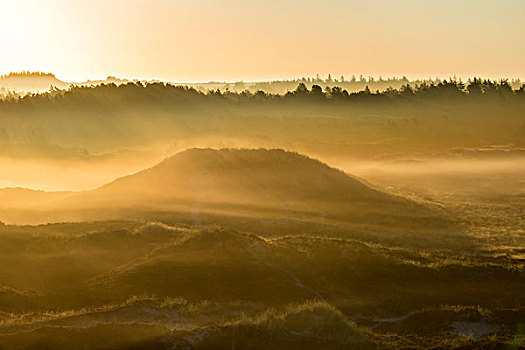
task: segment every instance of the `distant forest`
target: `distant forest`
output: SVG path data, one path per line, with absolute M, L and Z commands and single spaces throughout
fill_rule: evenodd
M 219 89 L 226 91 L 241 92 L 247 90 L 252 92 L 263 91 L 270 93 L 284 94 L 289 91 L 293 91 L 301 83 L 310 89 L 315 85 L 321 86 L 325 89 L 328 87 L 338 87 L 350 93 L 357 92 L 368 89 L 375 92 L 396 89 L 400 89 L 404 86 L 409 85 L 413 87 L 423 85 L 438 85 L 441 83 L 448 84 L 446 79 L 434 78 L 436 79 L 421 79 L 411 80 L 406 77 L 375 78 L 371 76 L 367 78 L 362 75 L 358 77 L 353 76 L 348 79 L 343 76 L 336 78 L 332 78 L 330 74 L 326 79 L 321 79 L 318 74 L 315 78 L 305 78 L 289 80 L 280 80 L 264 82 L 239 82 L 231 83 L 211 82 L 199 84 L 183 84 L 187 86 L 192 86 L 202 91 L 213 89 Z M 473 82 L 483 81 L 481 78 L 470 79 L 465 82 L 452 76 L 448 82 L 453 82 L 463 85 L 468 85 Z M 504 80 L 515 90 L 521 88 L 522 84 L 520 79 Z M 487 80 L 486 83 L 492 83 Z
M 273 94 L 261 90 L 237 92 L 215 89 L 204 92 L 192 87 L 155 82 L 133 82 L 122 84 L 111 83 L 94 86 L 73 86 L 67 89 L 53 88 L 44 94 L 8 95 L 0 101 L 0 156 L 68 158 L 115 152 L 143 147 L 153 147 L 169 145 L 178 150 L 193 146 L 226 147 L 277 147 L 318 156 L 373 157 L 399 152 L 424 152 L 445 150 L 456 147 L 480 147 L 486 145 L 506 145 L 525 146 L 525 84 L 514 90 L 508 80 L 494 81 L 475 78 L 466 83 L 454 79 L 415 85 L 405 84 L 398 89 L 388 88 L 383 91 L 374 91 L 368 86 L 357 92 L 350 92 L 341 86 L 324 87 L 316 84 L 309 86 L 301 82 L 286 94 Z
M 169 101 L 172 97 L 178 102 L 180 96 L 188 99 L 197 98 L 221 99 L 233 101 L 240 101 L 277 100 L 290 101 L 300 98 L 302 102 L 339 101 L 369 101 L 374 102 L 409 99 L 472 98 L 501 98 L 506 99 L 516 97 L 525 98 L 525 84 L 521 84 L 517 89 L 512 87 L 517 83 L 512 84 L 507 80 L 494 81 L 488 79 L 474 78 L 465 83 L 456 79 L 425 82 L 417 84 L 404 83 L 398 88 L 387 87 L 383 90 L 378 89 L 377 84 L 392 82 L 392 80 L 372 81 L 373 90 L 369 87 L 370 82 L 354 82 L 364 86 L 360 91 L 350 92 L 345 88 L 346 82 L 339 81 L 339 85 L 323 87 L 317 84 L 312 84 L 310 88 L 305 82 L 299 82 L 294 89 L 283 94 L 271 93 L 264 89 L 265 84 L 277 84 L 281 82 L 256 83 L 261 89 L 254 92 L 247 90 L 235 92 L 228 89 L 222 90 L 218 88 L 204 92 L 197 88 L 189 86 L 158 82 L 142 82 L 138 81 L 121 84 L 110 83 L 93 86 L 72 86 L 67 89 L 60 89 L 52 86 L 49 92 L 24 94 L 8 93 L 1 98 L 2 107 L 14 103 L 37 103 L 47 100 L 58 102 L 65 99 L 71 102 L 76 99 L 85 99 L 116 95 L 130 102 L 134 95 L 141 101 L 151 98 L 152 102 L 158 100 Z M 406 78 L 393 80 L 402 83 Z M 354 84 L 351 80 L 348 84 Z
M 205 93 L 212 90 L 219 90 L 223 92 L 248 92 L 255 93 L 259 91 L 263 91 L 268 94 L 279 94 L 283 95 L 294 90 L 300 85 L 310 90 L 315 89 L 319 86 L 325 90 L 335 88 L 335 89 L 352 93 L 368 90 L 372 92 L 382 92 L 402 89 L 407 86 L 414 88 L 421 86 L 436 86 L 453 83 L 463 88 L 473 84 L 480 83 L 484 85 L 499 84 L 509 85 L 513 90 L 519 90 L 523 84 L 520 79 L 506 79 L 496 82 L 479 78 L 473 78 L 466 81 L 453 77 L 446 79 L 435 78 L 410 80 L 406 77 L 399 77 L 379 78 L 359 76 L 332 78 L 331 74 L 324 79 L 318 75 L 314 78 L 306 77 L 297 79 L 251 82 L 247 81 L 229 82 L 214 81 L 198 83 L 187 83 L 165 82 L 157 80 L 139 81 L 145 85 L 156 83 L 166 83 L 171 85 L 189 87 Z M 25 72 L 14 72 L 0 76 L 0 97 L 7 95 L 14 97 L 22 96 L 32 92 L 46 92 L 52 87 L 64 90 L 72 86 L 81 87 L 85 86 L 89 87 L 104 84 L 109 84 L 113 83 L 119 85 L 129 83 L 138 83 L 136 79 L 132 81 L 111 76 L 101 80 L 88 80 L 84 82 L 66 82 L 59 79 L 52 73 L 23 71 Z

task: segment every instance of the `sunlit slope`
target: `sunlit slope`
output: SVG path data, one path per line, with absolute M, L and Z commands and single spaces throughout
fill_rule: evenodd
M 404 225 L 411 225 L 420 220 L 425 220 L 435 216 L 432 211 L 411 201 L 372 189 L 360 181 L 336 169 L 302 155 L 281 150 L 234 150 L 190 149 L 165 160 L 156 166 L 133 175 L 121 178 L 94 191 L 78 194 L 56 204 L 53 209 L 60 210 L 82 209 L 84 214 L 96 209 L 108 209 L 103 215 L 129 215 L 131 210 L 135 213 L 160 211 L 167 212 L 188 213 L 197 223 L 207 215 L 232 216 L 270 219 L 274 220 L 287 219 L 331 224 L 345 222 L 349 223 L 388 224 L 402 220 Z

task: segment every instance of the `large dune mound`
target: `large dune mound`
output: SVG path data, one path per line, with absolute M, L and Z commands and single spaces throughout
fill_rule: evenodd
M 187 212 L 197 215 L 207 213 L 237 215 L 247 215 L 266 218 L 293 217 L 308 220 L 314 218 L 329 221 L 352 221 L 373 220 L 389 217 L 426 217 L 433 214 L 427 208 L 405 199 L 378 191 L 339 170 L 318 161 L 296 153 L 277 150 L 190 149 L 167 159 L 153 167 L 130 176 L 118 179 L 96 190 L 68 198 L 68 207 L 98 208 L 102 207 Z
M 114 193 L 155 197 L 159 196 L 211 202 L 248 203 L 263 205 L 265 201 L 274 201 L 297 202 L 324 202 L 385 199 L 388 197 L 372 189 L 341 171 L 315 160 L 302 155 L 277 149 L 269 150 L 264 149 L 250 150 L 226 149 L 217 150 L 209 149 L 190 149 L 167 159 L 154 167 L 130 176 L 119 179 L 99 189 L 98 193 Z
M 162 214 L 162 218 L 181 219 L 185 218 L 195 223 L 215 223 L 224 224 L 224 218 L 250 218 L 250 231 L 254 222 L 277 223 L 282 226 L 294 222 L 322 224 L 359 224 L 403 227 L 407 232 L 432 226 L 438 216 L 430 209 L 407 199 L 385 193 L 372 188 L 355 178 L 321 162 L 296 153 L 275 149 L 240 150 L 236 149 L 190 149 L 177 154 L 146 170 L 118 179 L 95 190 L 74 194 L 38 208 L 38 213 L 31 214 L 31 219 L 40 222 L 72 221 L 150 217 Z

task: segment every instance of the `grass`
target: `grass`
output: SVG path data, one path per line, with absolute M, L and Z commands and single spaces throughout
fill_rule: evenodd
M 381 348 L 491 349 L 506 346 L 511 350 L 523 347 L 524 272 L 520 252 L 518 202 L 501 203 L 473 202 L 447 206 L 469 229 L 466 235 L 443 242 L 443 236 L 421 235 L 422 244 L 414 246 L 412 236 L 385 239 L 341 231 L 304 231 L 298 235 L 279 231 L 264 233 L 239 232 L 225 226 L 206 226 L 178 225 L 168 220 L 151 222 L 134 221 L 0 227 L 0 347 L 6 344 L 43 346 L 44 342 L 57 346 L 69 343 L 71 348 L 97 344 L 91 338 L 106 339 L 112 331 L 117 343 L 108 340 L 108 345 L 131 346 L 128 337 L 140 348 L 161 347 L 167 344 L 204 349 L 219 348 Z M 450 332 L 451 322 L 475 322 L 480 318 L 499 327 L 497 332 L 475 339 Z M 404 316 L 415 311 L 414 316 L 374 328 L 377 319 Z M 53 332 L 63 340 L 52 339 Z

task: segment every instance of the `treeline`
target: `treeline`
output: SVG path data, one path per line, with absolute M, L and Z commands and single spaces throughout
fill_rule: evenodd
M 474 97 L 494 97 L 509 98 L 515 96 L 525 97 L 525 84 L 521 85 L 519 89 L 514 90 L 508 80 L 494 81 L 487 79 L 474 78 L 467 83 L 457 80 L 443 80 L 438 83 L 430 82 L 424 82 L 416 85 L 408 84 L 402 85 L 398 90 L 390 87 L 383 91 L 376 90 L 374 93 L 367 85 L 362 91 L 350 93 L 345 89 L 338 86 L 330 87 L 328 86 L 323 89 L 318 85 L 314 85 L 309 90 L 304 83 L 300 83 L 294 92 L 289 92 L 283 97 L 321 97 L 327 99 L 360 99 L 370 97 L 386 99 L 413 98 L 451 98 Z
M 435 85 L 448 81 L 439 78 L 431 79 L 422 79 L 410 80 L 406 77 L 375 78 L 371 76 L 367 78 L 362 75 L 358 77 L 354 76 L 347 78 L 343 76 L 336 78 L 332 78 L 330 74 L 325 80 L 318 75 L 314 78 L 304 78 L 289 80 L 281 80 L 262 82 L 243 82 L 227 83 L 213 82 L 196 85 L 186 84 L 189 86 L 194 86 L 202 90 L 202 88 L 228 90 L 238 92 L 247 90 L 254 92 L 261 90 L 270 93 L 284 94 L 288 91 L 292 91 L 301 83 L 310 89 L 315 85 L 324 87 L 328 86 L 331 88 L 337 86 L 349 92 L 358 92 L 364 90 L 368 87 L 372 91 L 384 91 L 388 89 L 399 89 L 405 85 L 417 86 L 422 84 Z M 513 89 L 519 89 L 523 83 L 518 79 L 506 80 Z M 462 82 L 454 77 L 447 80 Z M 471 82 L 473 80 L 468 80 L 467 84 Z
M 40 71 L 34 71 L 36 72 L 28 71 L 23 71 L 19 72 L 11 72 L 8 74 L 0 75 L 0 79 L 10 78 L 15 77 L 51 77 L 55 78 L 55 75 L 51 73 L 48 73 Z
M 397 89 L 389 88 L 384 91 L 373 91 L 367 86 L 359 92 L 349 92 L 340 86 L 324 87 L 315 84 L 309 89 L 305 83 L 299 83 L 295 90 L 282 94 L 272 94 L 261 90 L 254 92 L 246 90 L 241 92 L 223 91 L 217 89 L 204 92 L 192 87 L 180 86 L 158 82 L 152 83 L 132 82 L 125 84 L 104 84 L 92 87 L 86 86 L 73 86 L 67 90 L 63 90 L 52 87 L 49 92 L 28 94 L 23 96 L 15 94 L 7 94 L 0 102 L 0 106 L 4 107 L 21 104 L 60 103 L 66 104 L 95 105 L 102 100 L 135 104 L 139 103 L 170 103 L 183 104 L 198 100 L 232 102 L 258 102 L 271 101 L 310 102 L 314 103 L 325 102 L 375 102 L 402 101 L 429 101 L 446 99 L 467 100 L 483 100 L 490 102 L 497 100 L 505 101 L 516 100 L 525 100 L 525 83 L 518 89 L 513 89 L 508 80 L 495 81 L 475 78 L 466 83 L 456 80 L 444 80 L 438 83 L 424 83 L 417 85 L 406 84 Z

